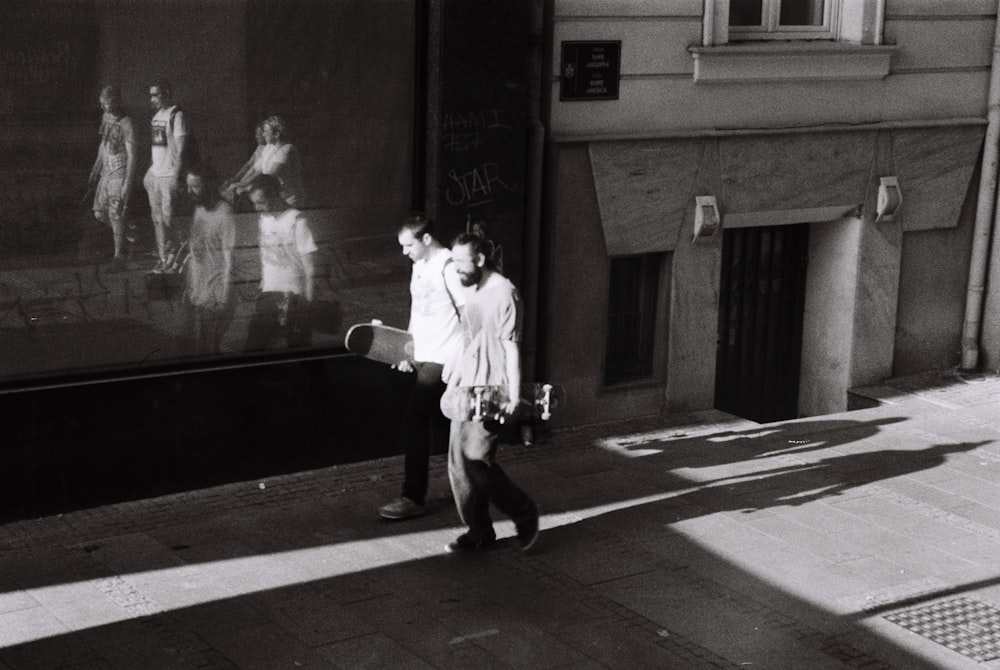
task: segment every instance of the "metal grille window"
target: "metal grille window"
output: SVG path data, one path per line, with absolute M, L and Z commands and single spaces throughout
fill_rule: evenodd
M 660 255 L 649 254 L 638 256 L 615 258 L 611 261 L 609 288 L 607 337 L 605 361 L 605 383 L 612 384 L 637 379 L 650 375 L 653 370 L 654 339 L 661 260 Z

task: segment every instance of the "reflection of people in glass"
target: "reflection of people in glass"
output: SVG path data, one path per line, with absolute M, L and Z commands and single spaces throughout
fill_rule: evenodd
M 124 113 L 120 92 L 116 86 L 105 86 L 101 91 L 99 99 L 103 114 L 99 132 L 100 143 L 96 159 L 89 177 L 89 189 L 95 192 L 93 204 L 94 215 L 101 222 L 110 226 L 113 234 L 114 254 L 113 267 L 124 268 L 124 224 L 127 213 L 136 159 L 136 142 L 131 118 Z
M 283 118 L 273 115 L 263 122 L 263 133 L 266 143 L 261 152 L 259 159 L 259 167 L 255 167 L 255 171 L 261 174 L 273 175 L 279 180 L 281 187 L 281 197 L 291 207 L 303 207 L 305 203 L 305 194 L 302 179 L 301 159 L 295 145 L 287 141 L 288 130 Z M 237 194 L 249 192 L 250 186 L 243 186 L 236 189 Z
M 181 159 L 187 134 L 185 114 L 174 105 L 172 85 L 166 80 L 161 80 L 150 86 L 149 90 L 151 107 L 154 111 L 151 127 L 151 165 L 144 178 L 144 183 L 149 199 L 159 258 L 156 270 L 161 271 L 167 267 L 169 253 L 173 251 L 180 236 L 175 217 L 182 193 L 178 181 Z
M 259 241 L 261 268 L 261 282 L 254 313 L 248 327 L 246 350 L 267 349 L 283 338 L 288 347 L 309 345 L 310 334 L 305 321 L 306 308 L 313 298 L 314 274 L 313 254 L 318 250 L 309 227 L 301 212 L 292 208 L 281 196 L 281 184 L 275 175 L 263 174 L 254 179 L 249 190 L 250 199 L 259 215 Z
M 255 138 L 257 145 L 252 155 L 236 174 L 222 186 L 223 196 L 232 204 L 238 193 L 245 193 L 254 177 L 261 174 L 260 163 L 260 158 L 266 143 L 264 132 L 264 122 L 262 121 L 255 127 Z
M 190 332 L 198 354 L 217 354 L 221 352 L 221 340 L 231 317 L 231 289 L 232 252 L 235 241 L 236 225 L 231 205 L 220 197 L 217 176 L 210 170 L 202 168 L 188 169 L 186 177 L 187 191 L 195 205 L 189 239 L 189 254 L 186 266 L 186 287 L 185 296 L 190 309 Z

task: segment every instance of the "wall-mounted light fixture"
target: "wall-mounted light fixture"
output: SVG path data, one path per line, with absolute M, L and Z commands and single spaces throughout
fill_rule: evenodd
M 716 199 L 714 196 L 696 196 L 696 200 L 693 237 L 695 241 L 699 238 L 710 237 L 714 235 L 721 225 L 721 219 Z
M 880 182 L 877 199 L 875 221 L 879 223 L 892 221 L 902 203 L 902 196 L 897 177 L 893 176 L 879 178 Z

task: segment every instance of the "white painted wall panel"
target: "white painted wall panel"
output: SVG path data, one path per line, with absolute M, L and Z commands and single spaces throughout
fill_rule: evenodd
M 864 82 L 833 82 L 770 84 L 697 85 L 683 78 L 626 79 L 621 82 L 620 99 L 616 101 L 575 102 L 557 102 L 553 105 L 550 128 L 553 135 L 585 139 L 589 136 L 639 135 L 649 137 L 673 131 L 694 131 L 716 128 L 739 128 L 743 129 L 864 123 L 985 117 L 989 71 L 969 71 L 891 76 L 884 80 Z M 558 100 L 558 84 L 554 84 L 554 97 Z
M 703 16 L 703 0 L 554 0 L 554 16 L 558 18 L 570 16 Z
M 974 67 L 990 67 L 995 26 L 994 19 L 979 19 L 935 21 L 887 20 L 884 32 L 887 44 L 897 44 L 902 46 L 893 59 L 893 72 L 910 69 L 932 69 Z
M 560 45 L 563 41 L 582 40 L 622 40 L 621 74 L 625 75 L 642 74 L 684 74 L 693 72 L 693 60 L 686 47 L 699 43 L 701 34 L 701 22 L 682 20 L 607 21 L 603 22 L 579 21 L 561 21 L 554 25 L 553 40 L 556 55 L 554 59 L 552 75 L 557 78 L 560 73 L 559 52 Z
M 997 8 L 997 0 L 886 0 L 886 17 L 902 15 L 947 16 L 980 15 L 995 15 Z

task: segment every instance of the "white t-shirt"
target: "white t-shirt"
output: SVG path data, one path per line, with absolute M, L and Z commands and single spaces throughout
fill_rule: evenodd
M 301 295 L 306 295 L 306 276 L 302 258 L 318 249 L 305 219 L 298 210 L 289 209 L 277 215 L 268 213 L 260 215 L 260 239 L 259 243 L 262 275 L 261 291 L 289 292 Z
M 458 348 L 461 338 L 461 326 L 457 310 L 464 306 L 467 289 L 462 284 L 451 260 L 451 251 L 441 248 L 427 258 L 413 262 L 410 288 L 411 296 L 411 311 L 409 329 L 414 339 L 414 360 L 422 362 L 431 362 L 443 364 L 451 360 Z
M 168 142 L 168 134 L 171 125 L 170 118 L 177 106 L 173 106 L 166 109 L 161 109 L 154 114 L 151 127 L 152 161 L 150 170 L 155 177 L 176 177 L 180 168 L 176 139 L 186 135 L 186 127 L 183 112 L 179 110 L 174 114 L 173 127 L 173 140 Z

